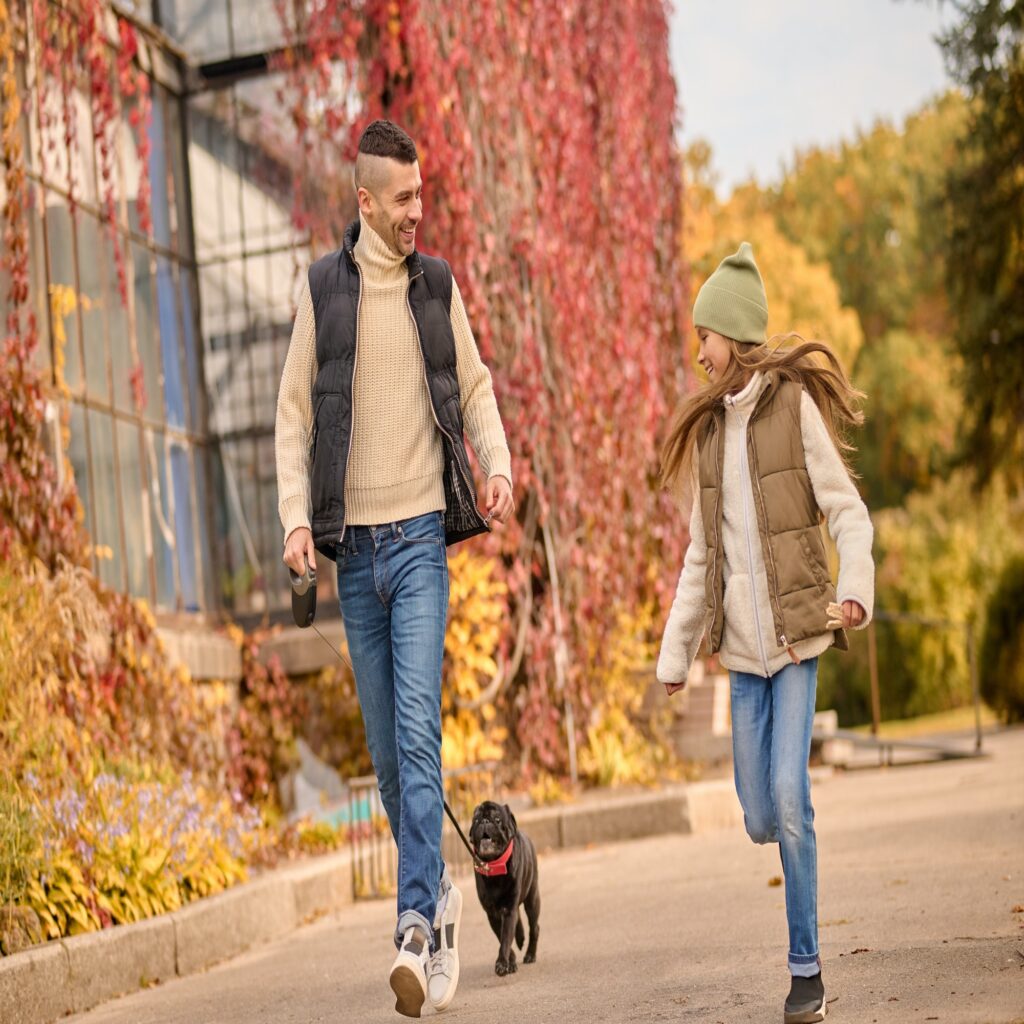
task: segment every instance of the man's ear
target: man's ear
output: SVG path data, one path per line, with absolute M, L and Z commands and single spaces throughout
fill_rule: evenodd
M 372 195 L 366 187 L 362 186 L 357 189 L 357 201 L 360 212 L 366 215 L 370 215 L 374 212 L 375 206 L 375 201 Z

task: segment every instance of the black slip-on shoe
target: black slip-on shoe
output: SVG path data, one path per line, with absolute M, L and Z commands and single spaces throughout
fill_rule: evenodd
M 824 1020 L 827 1010 L 824 987 L 820 972 L 811 977 L 792 977 L 791 989 L 784 1006 L 784 1024 L 815 1024 Z

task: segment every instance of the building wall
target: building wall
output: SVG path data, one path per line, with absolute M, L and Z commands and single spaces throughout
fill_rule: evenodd
M 180 627 L 218 620 L 223 610 L 242 617 L 287 609 L 290 592 L 281 554 L 273 444 L 276 399 L 297 296 L 310 251 L 292 227 L 288 138 L 273 74 L 184 93 L 199 64 L 281 45 L 272 1 L 163 0 L 132 5 L 143 24 L 158 11 L 170 45 L 161 45 L 159 30 L 147 37 L 142 63 L 150 73 L 152 106 L 148 129 L 152 230 L 140 227 L 138 193 L 141 160 L 128 100 L 114 135 L 117 222 L 113 234 L 102 220 L 103 185 L 86 82 L 72 97 L 77 145 L 66 146 L 59 84 L 40 90 L 28 47 L 18 66 L 25 82 L 24 124 L 30 193 L 31 300 L 40 331 L 39 361 L 55 399 L 49 414 L 55 455 L 60 449 L 62 416 L 66 417 L 65 451 L 78 488 L 93 549 L 93 568 L 106 584 L 148 601 L 164 623 Z M 118 277 L 119 251 L 127 292 L 122 302 Z M 0 316 L 9 289 L 0 278 Z

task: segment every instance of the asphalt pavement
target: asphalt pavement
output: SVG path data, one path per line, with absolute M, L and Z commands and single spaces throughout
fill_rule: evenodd
M 842 772 L 815 785 L 820 881 L 819 915 L 829 1020 L 851 1024 L 940 1021 L 946 1024 L 1024 1024 L 1024 729 L 986 735 L 986 759 Z M 754 846 L 737 827 L 708 834 L 667 836 L 551 853 L 541 858 L 541 934 L 537 962 L 504 979 L 493 974 L 497 945 L 474 893 L 472 877 L 459 880 L 466 897 L 461 942 L 461 981 L 454 1005 L 442 1016 L 453 1024 L 648 1022 L 715 1024 L 780 1021 L 787 987 L 785 918 L 777 848 Z M 399 1021 L 388 984 L 394 904 L 363 902 L 207 971 L 148 989 L 67 1020 L 77 1024 L 266 1024 Z

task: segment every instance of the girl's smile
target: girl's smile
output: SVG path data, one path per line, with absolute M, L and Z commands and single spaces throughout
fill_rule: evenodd
M 697 361 L 705 371 L 710 379 L 720 378 L 725 372 L 732 358 L 732 352 L 728 340 L 722 335 L 704 327 L 699 327 L 698 332 L 700 344 Z

